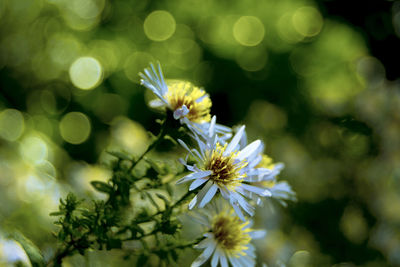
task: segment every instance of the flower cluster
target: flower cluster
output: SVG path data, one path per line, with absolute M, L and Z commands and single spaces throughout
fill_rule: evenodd
M 250 243 L 251 239 L 263 237 L 265 231 L 255 231 L 250 228 L 252 222 L 245 216 L 254 216 L 256 205 L 261 205 L 264 198 L 274 198 L 284 205 L 286 200 L 295 200 L 295 194 L 287 182 L 277 180 L 277 176 L 284 167 L 283 163 L 273 164 L 272 159 L 263 154 L 264 146 L 262 140 L 256 140 L 248 144 L 245 126 L 240 126 L 236 132 L 228 127 L 216 123 L 216 117 L 210 115 L 211 101 L 209 95 L 203 90 L 188 82 L 178 81 L 169 82 L 164 79 L 160 64 L 156 68 L 152 65 L 140 74 L 142 84 L 153 92 L 157 98 L 149 103 L 153 107 L 162 107 L 171 110 L 175 119 L 188 128 L 196 147 L 193 147 L 181 140 L 177 140 L 188 153 L 185 159 L 180 160 L 190 173 L 177 181 L 177 184 L 190 182 L 189 191 L 196 190 L 196 194 L 189 204 L 189 210 L 198 207 L 200 212 L 203 207 L 208 210 L 205 214 L 197 216 L 199 222 L 206 227 L 205 239 L 198 244 L 196 248 L 203 248 L 204 252 L 193 262 L 192 266 L 199 266 L 208 260 L 212 254 L 211 266 L 228 266 L 228 261 L 234 266 L 255 266 L 255 259 L 254 248 Z

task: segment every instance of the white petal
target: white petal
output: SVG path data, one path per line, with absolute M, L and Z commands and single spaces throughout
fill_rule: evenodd
M 218 251 L 215 251 L 213 256 L 212 258 L 211 265 L 212 267 L 216 267 L 218 263 L 219 259 L 219 255 Z
M 241 186 L 244 189 L 248 191 L 253 192 L 261 196 L 272 196 L 271 192 L 267 189 L 265 189 L 250 185 L 242 183 Z
M 250 257 L 242 256 L 243 257 L 239 257 L 238 260 L 241 264 L 244 267 L 250 267 L 255 266 L 255 261 L 251 258 Z
M 196 196 L 190 203 L 189 205 L 189 209 L 191 209 L 197 204 L 195 203 L 200 203 L 210 188 L 213 184 L 213 182 L 209 180 L 203 187 Z
M 257 239 L 264 238 L 266 235 L 266 231 L 264 230 L 256 230 L 251 232 L 250 231 L 249 236 L 253 239 Z
M 189 211 L 190 210 L 193 209 L 193 208 L 196 204 L 197 203 L 198 195 L 196 195 L 191 201 L 188 206 Z
M 189 191 L 191 191 L 195 189 L 200 186 L 206 182 L 207 182 L 208 179 L 205 176 L 204 178 L 200 178 L 195 180 L 196 181 L 193 181 L 189 188 Z
M 209 95 L 205 93 L 205 94 L 200 97 L 197 99 L 196 100 L 197 103 L 200 103 L 204 98 L 209 97 Z M 203 92 L 205 91 L 201 90 L 199 91 Z
M 254 216 L 254 207 L 249 204 L 243 197 L 242 197 L 238 199 L 238 202 L 241 208 L 245 210 L 245 212 L 249 214 L 250 216 Z
M 216 124 L 216 132 L 221 134 L 226 133 L 231 133 L 232 131 L 233 130 L 229 127 L 221 124 Z
M 262 144 L 263 143 L 259 140 L 257 140 L 248 145 L 243 149 L 240 152 L 237 157 L 237 159 L 242 160 L 252 155 L 252 153 L 257 152 L 257 151 Z
M 161 87 L 163 95 L 165 95 L 165 94 L 168 90 L 168 88 L 164 80 L 163 73 L 161 69 L 161 65 L 159 64 L 158 63 L 158 68 L 160 76 L 160 82 L 163 86 Z
M 218 186 L 214 184 L 213 184 L 209 190 L 207 192 L 204 197 L 201 201 L 199 205 L 199 208 L 203 208 L 214 196 L 216 193 L 218 189 Z
M 147 79 L 148 78 L 141 80 L 141 84 L 152 91 L 156 96 L 160 98 L 160 100 L 161 100 L 167 104 L 169 103 L 164 99 L 164 98 L 160 91 L 161 90 L 159 90 L 150 83 Z
M 208 135 L 210 138 L 214 135 L 215 131 L 216 116 L 214 115 L 211 120 L 210 126 L 208 130 Z
M 196 149 L 191 150 L 181 139 L 177 139 L 178 143 L 186 150 L 194 157 L 198 157 L 198 159 L 202 159 L 202 158 L 199 153 Z
M 230 261 L 233 267 L 241 267 L 241 264 L 240 263 L 235 256 L 231 256 L 230 258 L 229 256 L 229 261 Z
M 189 109 L 185 106 L 187 105 L 183 105 L 178 109 L 176 109 L 173 113 L 174 120 L 175 119 L 181 119 L 179 118 L 183 117 L 189 113 Z
M 145 74 L 141 73 L 139 73 L 140 77 L 142 78 L 141 83 L 146 87 L 151 90 L 163 101 L 167 104 L 168 104 L 166 100 L 163 97 L 168 90 L 168 88 L 164 80 L 160 65 L 158 63 L 158 68 L 159 72 L 158 75 L 153 65 L 154 64 L 150 64 L 150 68 L 143 69 Z
M 226 187 L 225 185 L 224 187 L 220 188 L 220 190 L 221 194 L 224 199 L 229 200 L 230 198 L 229 191 Z
M 149 106 L 153 108 L 156 108 L 160 107 L 165 106 L 165 103 L 159 99 L 154 99 L 149 102 Z
M 221 267 L 228 267 L 228 264 L 227 259 L 225 255 L 225 253 L 223 253 L 222 255 L 221 253 L 220 259 Z
M 216 243 L 214 242 L 212 242 L 196 260 L 192 263 L 191 267 L 196 267 L 200 266 L 209 259 L 209 258 L 215 249 Z
M 209 246 L 210 246 L 211 243 L 215 241 L 214 240 L 210 238 L 207 238 L 203 240 L 196 245 L 195 246 L 196 249 L 200 249 L 205 248 Z
M 236 204 L 231 203 L 231 204 L 239 218 L 243 221 L 245 221 L 245 217 L 244 217 L 243 213 L 238 205 Z
M 190 150 L 189 148 L 181 139 L 177 139 L 178 143 L 183 147 L 189 152 L 191 152 L 191 148 Z
M 241 195 L 235 192 L 232 192 L 231 195 L 231 203 L 235 203 L 240 205 L 239 206 L 245 210 L 250 216 L 253 216 L 254 214 L 254 207 L 253 207 L 248 203 L 247 202 Z M 241 219 L 243 220 L 242 217 Z M 239 213 L 238 214 L 239 216 Z
M 213 171 L 201 171 L 199 172 L 195 172 L 185 176 L 177 181 L 176 184 L 180 184 L 188 181 L 191 180 L 197 179 L 209 176 L 212 172 Z
M 182 158 L 180 158 L 179 157 L 178 162 L 185 166 L 187 165 L 187 160 Z
M 244 131 L 245 127 L 246 126 L 242 126 L 235 135 L 230 142 L 224 152 L 224 156 L 226 156 L 230 154 L 235 149 L 239 142 Z

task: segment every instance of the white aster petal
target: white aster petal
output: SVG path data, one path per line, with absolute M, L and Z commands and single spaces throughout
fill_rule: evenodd
M 195 172 L 185 176 L 177 181 L 176 184 L 180 184 L 188 181 L 205 177 L 209 176 L 212 172 L 213 171 L 201 171 L 199 172 Z
M 186 105 L 182 105 L 182 106 L 174 111 L 173 114 L 174 119 L 179 119 L 183 117 L 189 113 L 189 110 Z
M 208 238 L 209 237 L 205 238 L 205 239 L 201 241 L 196 245 L 195 246 L 196 249 L 202 249 L 207 247 L 211 245 L 211 243 L 215 242 L 212 238 Z
M 202 177 L 204 178 L 199 178 L 192 182 L 192 183 L 189 188 L 189 191 L 191 191 L 195 189 L 203 184 L 208 181 L 207 177 Z
M 212 258 L 211 265 L 212 267 L 216 267 L 218 264 L 220 254 L 219 253 L 217 249 L 214 253 L 214 254 Z
M 250 156 L 254 153 L 257 152 L 262 143 L 260 140 L 256 140 L 241 150 L 237 157 L 238 160 L 242 160 L 249 157 Z
M 230 142 L 224 152 L 224 156 L 229 155 L 235 149 L 239 142 L 244 132 L 245 126 L 242 126 L 235 135 Z
M 224 252 L 220 257 L 219 260 L 221 264 L 221 267 L 228 267 L 228 259 L 227 261 L 226 257 Z
M 196 267 L 200 266 L 209 259 L 213 252 L 214 252 L 216 244 L 215 242 L 211 242 L 209 245 L 199 257 L 192 263 L 191 267 Z
M 207 192 L 204 197 L 201 201 L 199 205 L 199 208 L 203 208 L 207 203 L 211 201 L 211 200 L 214 196 L 216 193 L 218 189 L 218 186 L 214 184 L 213 184 Z
M 192 200 L 189 204 L 189 209 L 192 209 L 196 204 L 201 202 L 210 188 L 213 184 L 212 181 L 208 181 L 199 192 Z
M 165 104 L 165 103 L 159 99 L 154 99 L 149 102 L 150 107 L 154 108 L 158 108 L 166 105 Z
M 189 211 L 190 210 L 193 209 L 197 202 L 198 196 L 197 194 L 191 201 L 188 206 Z
M 262 188 L 261 188 L 254 186 L 242 183 L 241 187 L 246 190 L 257 194 L 261 196 L 270 196 L 272 195 L 270 191 L 268 189 Z
M 252 239 L 260 239 L 265 237 L 266 235 L 266 231 L 264 230 L 255 230 L 249 233 L 249 234 Z

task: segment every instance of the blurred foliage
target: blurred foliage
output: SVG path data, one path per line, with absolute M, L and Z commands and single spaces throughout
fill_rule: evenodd
M 385 66 L 368 52 L 370 46 L 360 29 L 347 23 L 342 19 L 329 16 L 312 0 L 215 1 L 179 0 L 168 1 L 46 0 L 0 0 L 0 265 L 25 264 L 29 260 L 22 249 L 24 242 L 17 238 L 11 239 L 5 229 L 16 229 L 39 247 L 46 261 L 55 253 L 55 239 L 51 234 L 55 227 L 49 213 L 57 209 L 59 198 L 72 191 L 80 198 L 92 197 L 101 201 L 106 199 L 90 185 L 93 180 L 105 182 L 111 177 L 110 171 L 102 165 L 114 159 L 105 151 L 122 151 L 137 157 L 145 151 L 151 140 L 145 129 L 158 132 L 153 122 L 160 114 L 149 110 L 146 104 L 152 96 L 139 85 L 138 73 L 151 62 L 160 61 L 167 77 L 189 80 L 207 89 L 213 102 L 212 112 L 217 115 L 219 122 L 229 125 L 246 123 L 249 137 L 261 137 L 267 145 L 266 150 L 273 158 L 287 165 L 281 176 L 290 182 L 298 195 L 299 202 L 285 211 L 272 203 L 258 212 L 257 223 L 269 230 L 266 239 L 258 242 L 259 260 L 273 266 L 278 260 L 293 266 L 400 266 L 400 241 L 399 234 L 400 212 L 400 90 L 398 80 L 390 83 L 385 76 Z M 117 251 L 101 252 L 89 251 L 84 256 L 71 256 L 65 266 L 79 266 L 89 262 L 95 266 L 123 265 Z M 394 0 L 389 21 L 395 39 L 400 36 L 400 4 Z M 164 144 L 154 156 L 173 161 L 179 153 L 167 153 Z M 381 36 L 381 28 L 371 28 L 374 36 Z M 182 229 L 184 235 L 191 237 L 190 229 Z M 188 253 L 185 257 L 192 260 L 195 256 Z

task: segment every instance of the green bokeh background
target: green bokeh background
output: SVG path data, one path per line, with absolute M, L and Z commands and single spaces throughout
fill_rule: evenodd
M 162 116 L 148 107 L 147 102 L 152 96 L 139 83 L 138 73 L 151 62 L 160 62 L 166 78 L 188 80 L 205 89 L 213 100 L 212 113 L 216 114 L 219 122 L 230 126 L 246 124 L 249 138 L 263 140 L 266 145 L 266 153 L 286 167 L 279 178 L 289 181 L 298 196 L 298 201 L 285 209 L 273 202 L 258 210 L 257 225 L 268 230 L 266 239 L 258 242 L 258 260 L 274 267 L 279 260 L 290 266 L 400 266 L 400 163 L 400 88 L 394 66 L 385 66 L 370 50 L 376 47 L 369 36 L 381 36 L 383 31 L 395 39 L 400 32 L 400 9 L 397 2 L 387 2 L 388 27 L 363 29 L 358 25 L 352 24 L 335 12 L 334 1 L 288 0 L 215 1 L 181 0 L 166 1 L 48 0 L 0 0 L 0 264 L 7 266 L 19 255 L 12 242 L 6 239 L 6 232 L 15 228 L 35 242 L 47 258 L 54 252 L 55 240 L 50 233 L 56 230 L 48 214 L 57 209 L 58 200 L 70 191 L 76 192 L 82 197 L 102 198 L 89 187 L 90 180 L 106 180 L 109 174 L 103 163 L 109 160 L 105 150 L 122 150 L 137 155 L 146 149 L 149 139 L 146 131 L 157 132 L 159 126 L 154 121 Z M 120 264 L 118 252 L 92 252 L 83 257 L 77 256 L 69 259 L 65 266 L 106 266 Z M 386 77 L 386 71 L 392 76 L 389 82 Z

